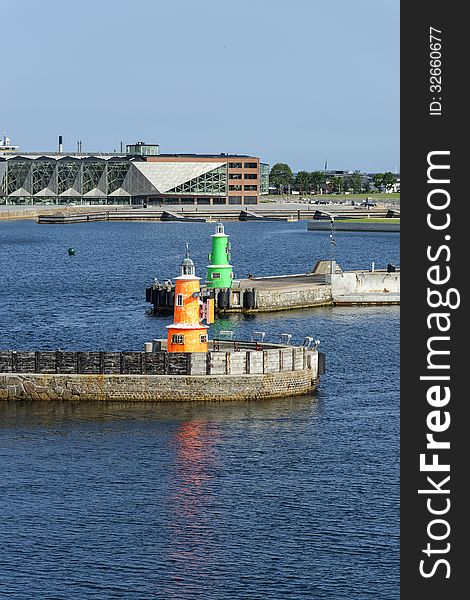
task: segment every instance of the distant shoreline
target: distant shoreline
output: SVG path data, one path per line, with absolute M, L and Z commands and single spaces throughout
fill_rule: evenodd
M 258 214 L 261 216 L 288 217 L 294 220 L 312 220 L 316 211 L 334 211 L 336 218 L 341 219 L 341 212 L 367 210 L 359 204 L 352 205 L 345 203 L 336 197 L 329 199 L 330 204 L 318 204 L 297 199 L 286 202 L 283 197 L 277 195 L 276 200 L 261 201 L 258 205 L 212 205 L 208 206 L 198 205 L 150 205 L 147 209 L 141 206 L 121 205 L 48 205 L 44 204 L 30 205 L 0 205 L 0 221 L 21 220 L 25 219 L 34 220 L 41 215 L 52 215 L 60 213 L 65 215 L 102 212 L 112 215 L 118 212 L 131 212 L 136 216 L 140 214 L 149 216 L 167 211 L 189 216 L 209 216 L 214 220 L 237 219 L 239 213 L 243 210 Z M 400 206 L 399 201 L 391 199 L 390 201 L 374 199 L 376 206 L 367 211 L 373 217 L 375 211 L 383 211 L 388 209 L 397 210 Z
M 400 233 L 400 219 L 385 219 L 381 220 L 377 219 L 350 219 L 348 220 L 335 220 L 335 230 L 345 231 L 376 232 L 391 232 Z M 329 221 L 321 220 L 313 220 L 308 223 L 307 229 L 310 231 L 331 231 L 331 225 Z

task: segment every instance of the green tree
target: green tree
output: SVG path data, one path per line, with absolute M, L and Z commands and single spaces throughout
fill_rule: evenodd
M 295 184 L 299 189 L 300 193 L 307 193 L 310 191 L 311 183 L 311 173 L 306 171 L 299 171 L 295 178 Z
M 310 173 L 311 187 L 317 192 L 319 191 L 321 187 L 325 182 L 325 176 L 322 172 L 318 171 L 313 171 L 315 172 Z
M 373 180 L 374 185 L 379 191 L 382 186 L 383 186 L 383 182 L 384 174 L 382 173 L 376 173 L 375 175 L 374 173 Z
M 271 169 L 269 177 L 269 181 L 270 185 L 276 186 L 280 192 L 282 190 L 286 187 L 293 183 L 293 179 L 294 180 L 291 168 L 287 164 L 281 163 L 276 163 Z
M 382 185 L 387 189 L 385 190 L 390 190 L 396 182 L 396 178 L 393 173 L 389 172 L 385 172 L 383 175 L 382 181 Z
M 329 181 L 333 192 L 338 192 L 340 193 L 343 189 L 344 183 L 343 178 L 335 176 L 331 177 Z
M 352 175 L 350 175 L 347 182 L 348 188 L 353 190 L 352 191 L 355 193 L 360 193 L 362 189 L 362 177 L 359 171 L 355 171 Z

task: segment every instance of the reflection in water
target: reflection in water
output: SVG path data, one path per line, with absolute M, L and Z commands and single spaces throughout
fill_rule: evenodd
M 171 569 L 167 576 L 171 582 L 169 598 L 179 599 L 182 589 L 191 589 L 191 573 L 210 573 L 211 565 L 211 558 L 208 548 L 208 540 L 214 538 L 215 533 L 213 526 L 218 526 L 217 522 L 207 516 L 213 501 L 210 485 L 217 463 L 214 442 L 217 437 L 214 430 L 207 421 L 195 419 L 178 424 L 172 444 L 175 451 L 174 466 L 175 478 L 168 501 L 169 525 L 169 533 L 167 550 Z
M 208 459 L 211 453 L 213 437 L 213 433 L 209 430 L 207 422 L 195 420 L 190 422 L 186 422 L 179 424 L 175 437 L 175 444 L 177 448 L 176 455 L 176 468 L 177 472 L 181 477 L 180 489 L 184 496 L 186 493 L 190 496 L 208 480 L 209 476 L 207 471 Z
M 121 421 L 155 423 L 162 422 L 189 423 L 208 422 L 213 428 L 215 423 L 240 421 L 250 419 L 265 425 L 278 419 L 288 419 L 300 414 L 307 414 L 313 419 L 317 411 L 317 404 L 315 399 L 323 397 L 323 391 L 320 389 L 313 394 L 303 396 L 240 402 L 149 402 L 145 403 L 119 402 L 104 402 L 100 403 L 86 402 L 50 401 L 25 402 L 21 401 L 0 402 L 0 424 L 2 429 L 47 426 L 55 427 L 74 426 L 89 422 L 95 422 L 104 424 Z
M 55 402 L 0 403 L 0 443 L 3 458 L 0 494 L 4 524 L 0 534 L 5 566 L 1 579 L 12 591 L 27 588 L 33 597 L 59 597 L 65 600 L 116 597 L 191 600 L 214 598 L 227 600 L 263 597 L 267 600 L 319 598 L 367 598 L 371 582 L 388 573 L 379 586 L 384 599 L 396 597 L 396 571 L 389 566 L 397 559 L 397 438 L 390 435 L 397 409 L 387 379 L 373 370 L 367 375 L 376 392 L 371 393 L 364 382 L 336 396 L 321 388 L 317 396 L 239 403 L 107 404 Z M 337 595 L 338 584 L 346 593 Z

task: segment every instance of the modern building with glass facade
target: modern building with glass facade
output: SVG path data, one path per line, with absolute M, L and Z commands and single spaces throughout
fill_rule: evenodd
M 0 204 L 140 204 L 144 205 L 213 204 L 250 205 L 259 203 L 259 195 L 268 193 L 268 165 L 259 162 L 259 158 L 241 155 L 159 154 L 159 146 L 139 142 L 134 145 L 127 145 L 127 153 L 46 153 L 0 152 Z

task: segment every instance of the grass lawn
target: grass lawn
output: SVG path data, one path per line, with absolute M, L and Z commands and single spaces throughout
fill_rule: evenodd
M 335 219 L 336 223 L 340 222 L 341 223 L 400 223 L 400 218 L 360 218 L 356 219 L 355 217 L 351 219 Z
M 334 202 L 340 200 L 364 200 L 369 198 L 373 202 L 377 200 L 400 200 L 400 193 L 372 193 L 354 194 L 327 194 L 319 195 L 321 194 L 313 195 L 309 194 L 284 196 L 280 195 L 266 195 L 260 196 L 260 202 L 268 202 L 273 201 L 282 202 L 283 197 L 292 200 L 304 198 L 309 199 L 320 199 Z
M 332 194 L 312 196 L 316 198 L 336 200 L 361 200 L 370 199 L 372 202 L 376 200 L 400 200 L 400 192 L 396 193 L 378 193 L 348 194 Z

